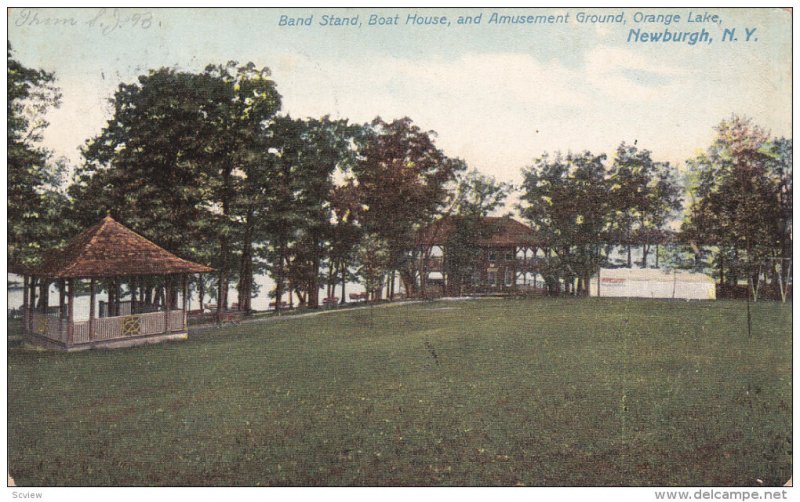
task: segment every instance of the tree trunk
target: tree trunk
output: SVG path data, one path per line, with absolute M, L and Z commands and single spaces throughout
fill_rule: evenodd
M 655 250 L 655 264 L 656 268 L 659 268 L 659 245 L 657 242 Z
M 223 311 L 227 309 L 228 297 L 228 284 L 230 253 L 227 233 L 224 228 L 220 235 L 220 263 L 217 305 L 217 314 L 220 318 Z M 232 160 L 228 158 L 223 166 L 222 171 L 223 184 L 222 189 L 221 200 L 223 223 L 224 227 L 229 224 L 230 204 L 232 197 L 231 190 L 231 176 L 233 169 Z
M 280 237 L 278 264 L 278 269 L 276 285 L 276 293 L 275 297 L 276 311 L 280 311 L 284 291 L 285 273 L 285 265 L 286 245 L 284 236 Z M 291 296 L 290 301 L 291 303 Z
M 347 264 L 343 259 L 340 263 L 341 275 L 341 299 L 340 303 L 345 305 L 346 301 L 346 295 L 345 297 L 346 292 L 347 272 Z
M 245 220 L 245 229 L 243 237 L 240 265 L 239 279 L 237 287 L 238 295 L 238 306 L 240 311 L 250 312 L 251 306 L 253 275 L 252 266 L 253 262 L 252 245 L 254 226 L 254 208 L 248 208 Z
M 227 306 L 227 298 L 228 282 L 227 271 L 225 270 L 225 264 L 220 269 L 218 283 L 217 314 L 220 316 Z M 225 257 L 225 261 L 227 261 L 227 248 L 221 253 Z M 225 242 L 225 249 L 227 246 Z
M 308 286 L 309 291 L 307 292 L 308 298 L 308 306 L 312 308 L 317 308 L 319 305 L 319 279 L 321 264 L 321 243 L 318 241 L 314 241 L 314 248 L 315 251 L 312 260 L 312 264 L 313 274 Z
M 413 275 L 408 271 L 408 270 L 404 269 L 400 271 L 400 276 L 404 286 L 406 293 L 407 297 L 418 297 L 418 291 L 416 285 L 416 281 Z
M 333 259 L 329 259 L 328 273 L 327 280 L 326 298 L 330 298 L 334 297 L 334 295 L 336 272 Z

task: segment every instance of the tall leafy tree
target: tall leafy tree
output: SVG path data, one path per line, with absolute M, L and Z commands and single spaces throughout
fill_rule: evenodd
M 232 239 L 238 236 L 235 201 L 240 185 L 237 174 L 253 159 L 252 152 L 261 146 L 257 141 L 280 106 L 280 98 L 266 68 L 257 68 L 251 63 L 241 67 L 232 62 L 225 65 L 210 66 L 200 73 L 184 72 L 163 68 L 142 76 L 134 83 L 120 85 L 113 99 L 114 115 L 99 135 L 88 142 L 84 150 L 85 165 L 79 171 L 71 191 L 79 217 L 92 222 L 107 209 L 144 234 L 172 251 L 188 257 L 212 263 L 219 271 L 217 300 L 221 309 L 226 304 L 227 285 L 234 255 Z
M 545 278 L 552 290 L 558 285 L 555 279 L 560 278 L 569 289 L 574 280 L 578 279 L 578 292 L 587 292 L 590 275 L 599 267 L 601 245 L 604 240 L 613 216 L 613 211 L 608 199 L 609 182 L 604 164 L 605 154 L 596 155 L 588 151 L 578 154 L 556 155 L 552 157 L 546 154 L 536 160 L 533 165 L 523 170 L 523 180 L 520 211 L 549 244 L 545 261 Z
M 98 136 L 88 141 L 83 151 L 85 163 L 78 171 L 70 190 L 78 216 L 84 224 L 91 224 L 108 211 L 116 217 L 166 248 L 181 255 L 199 259 L 204 258 L 198 248 L 212 213 L 211 173 L 206 168 L 211 160 L 207 154 L 214 132 L 207 117 L 218 112 L 213 96 L 224 94 L 224 85 L 203 75 L 181 72 L 164 68 L 139 77 L 136 83 L 120 85 L 113 99 L 114 115 Z
M 252 268 L 253 225 L 254 211 L 245 204 L 236 208 L 237 194 L 240 190 L 239 172 L 247 175 L 246 167 L 253 161 L 258 162 L 254 152 L 264 148 L 262 138 L 281 106 L 281 97 L 267 67 L 259 68 L 251 62 L 241 66 L 232 61 L 224 65 L 209 65 L 202 75 L 222 83 L 224 92 L 219 96 L 218 112 L 210 117 L 211 126 L 216 132 L 206 148 L 212 164 L 205 167 L 210 171 L 215 200 L 220 211 L 217 220 L 217 232 L 219 248 L 218 310 L 226 307 L 229 276 L 235 268 L 234 263 L 238 223 L 243 223 L 244 231 L 239 233 L 240 267 L 239 287 L 240 301 L 249 311 L 250 291 L 253 283 Z
M 356 249 L 356 258 L 359 265 L 359 274 L 361 278 L 369 299 L 374 300 L 380 299 L 380 293 L 382 289 L 385 275 L 391 265 L 390 250 L 387 242 L 377 234 L 369 233 L 363 236 Z
M 42 251 L 60 245 L 71 229 L 64 219 L 65 198 L 61 188 L 65 167 L 64 162 L 53 162 L 51 152 L 41 145 L 42 134 L 48 124 L 45 117 L 48 110 L 59 106 L 61 95 L 55 84 L 55 74 L 39 69 L 28 68 L 14 58 L 10 44 L 7 50 L 7 207 L 8 264 L 33 265 L 41 258 Z
M 725 268 L 744 272 L 751 286 L 751 292 L 756 299 L 760 274 L 777 251 L 781 255 L 788 218 L 784 195 L 791 190 L 790 183 L 780 174 L 785 172 L 791 154 L 785 142 L 770 142 L 768 134 L 749 119 L 734 115 L 729 120 L 723 120 L 716 128 L 717 136 L 707 151 L 686 162 L 699 180 L 694 190 L 694 202 L 690 209 L 690 217 L 685 226 L 686 234 L 699 245 L 709 245 L 718 247 L 717 260 L 721 282 L 725 282 Z M 735 283 L 737 276 L 729 277 Z
M 345 183 L 335 187 L 331 194 L 331 204 L 332 218 L 327 256 L 329 261 L 328 287 L 329 285 L 328 297 L 334 296 L 334 288 L 337 281 L 341 287 L 341 303 L 346 303 L 346 284 L 352 276 L 349 266 L 355 262 L 355 252 L 362 236 L 362 229 L 359 223 L 359 215 L 361 211 L 358 188 L 354 185 L 354 181 L 351 177 Z
M 777 192 L 778 218 L 776 231 L 777 235 L 777 248 L 773 250 L 772 265 L 773 284 L 778 286 L 782 300 L 786 302 L 788 286 L 792 275 L 792 254 L 793 250 L 792 239 L 793 207 L 793 145 L 791 140 L 784 138 L 778 138 L 771 141 L 767 149 L 767 154 L 770 158 L 767 164 L 768 175 L 774 184 Z
M 642 245 L 642 268 L 646 267 L 651 244 L 661 239 L 662 232 L 669 219 L 682 207 L 682 188 L 676 177 L 675 170 L 667 163 L 653 161 L 651 152 L 623 142 L 617 149 L 610 173 L 611 188 L 609 197 L 616 210 L 613 227 L 616 241 L 624 243 L 627 249 L 628 259 L 628 267 L 632 267 L 631 256 L 631 247 L 635 244 Z
M 272 252 L 272 274 L 277 283 L 276 300 L 280 305 L 286 282 L 291 284 L 303 302 L 315 308 L 319 303 L 320 270 L 331 235 L 332 215 L 331 198 L 334 188 L 333 175 L 337 170 L 348 171 L 355 161 L 356 151 L 355 147 L 361 128 L 344 120 L 332 120 L 327 116 L 320 119 L 293 119 L 289 116 L 277 118 L 271 128 L 269 142 L 273 167 L 270 181 L 275 195 L 271 215 L 267 215 Z
M 375 234 L 386 242 L 389 252 L 389 270 L 399 270 L 407 292 L 416 294 L 419 261 L 416 255 L 415 234 L 419 227 L 432 221 L 448 201 L 456 175 L 466 167 L 463 161 L 447 157 L 434 143 L 435 132 L 422 130 L 408 118 L 387 122 L 378 117 L 370 125 L 363 141 L 359 159 L 353 169 L 364 207 L 362 221 L 365 231 Z
M 468 172 L 459 174 L 456 187 L 453 205 L 455 214 L 462 216 L 468 216 L 485 217 L 501 207 L 514 188 L 512 184 L 498 181 L 493 177 L 482 174 L 474 169 Z

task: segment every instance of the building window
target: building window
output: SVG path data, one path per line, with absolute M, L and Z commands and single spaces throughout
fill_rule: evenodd
M 494 271 L 491 271 L 487 272 L 487 284 L 491 286 L 495 286 L 496 284 L 496 272 Z
M 488 253 L 488 260 L 491 261 L 496 261 L 497 257 L 497 254 L 495 250 L 489 250 Z
M 513 261 L 514 259 L 514 254 L 513 250 L 506 250 L 505 255 L 505 260 L 508 261 Z
M 513 284 L 514 274 L 512 269 L 508 268 L 505 271 L 505 285 L 508 286 L 512 286 Z

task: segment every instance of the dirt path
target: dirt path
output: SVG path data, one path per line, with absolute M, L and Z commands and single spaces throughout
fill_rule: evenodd
M 320 309 L 304 313 L 279 316 L 274 316 L 245 319 L 237 324 L 250 324 L 267 323 L 302 318 L 371 308 L 387 308 L 417 304 L 426 302 L 423 300 L 408 300 L 406 301 L 398 301 L 383 303 L 375 305 L 365 305 L 355 307 Z M 214 324 L 204 324 L 189 327 L 189 334 L 199 334 L 211 332 L 217 330 L 221 327 L 230 326 L 232 323 L 225 323 L 221 326 Z
M 357 306 L 349 306 L 345 308 L 335 308 L 319 309 L 304 313 L 279 316 L 260 317 L 241 320 L 238 324 L 247 324 L 266 323 L 329 314 L 351 311 L 370 308 L 388 308 L 439 301 L 443 302 L 456 301 L 476 301 L 486 299 L 491 299 L 488 297 L 445 297 L 434 300 L 403 300 L 387 302 L 374 305 L 370 305 L 366 304 Z M 232 323 L 225 323 L 221 326 L 213 324 L 202 324 L 189 327 L 189 334 L 199 334 L 211 332 L 217 330 L 221 327 L 230 326 Z M 444 307 L 440 310 L 448 309 L 448 307 Z

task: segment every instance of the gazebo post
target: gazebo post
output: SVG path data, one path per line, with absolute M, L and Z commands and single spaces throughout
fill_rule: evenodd
M 89 339 L 90 341 L 94 339 L 95 309 L 95 298 L 96 290 L 95 279 L 91 277 L 90 282 L 90 296 L 89 319 Z
M 35 277 L 32 277 L 30 285 L 30 290 L 31 300 L 30 298 L 31 313 L 36 312 L 36 287 L 37 281 Z M 31 320 L 32 318 L 34 316 L 31 316 Z
M 136 312 L 137 292 L 136 277 L 132 276 L 129 283 L 130 287 L 131 297 L 131 304 L 130 315 L 134 315 Z
M 65 300 L 65 280 L 60 278 L 58 282 L 59 292 L 59 313 L 58 317 L 59 321 L 59 336 L 62 336 L 63 332 L 63 328 Z
M 64 316 L 65 296 L 65 280 L 60 278 L 58 283 L 59 291 L 59 319 L 62 320 Z
M 197 288 L 198 292 L 198 308 L 202 313 L 206 310 L 203 303 L 205 294 L 205 286 L 204 279 L 202 274 L 198 273 L 197 276 L 198 284 Z
M 68 294 L 68 318 L 67 335 L 66 346 L 68 347 L 73 344 L 74 334 L 74 309 L 75 287 L 75 281 L 74 277 L 69 279 Z
M 40 284 L 40 302 L 42 305 L 42 312 L 45 316 L 48 314 L 49 306 L 49 282 L 47 279 L 43 278 Z
M 115 305 L 114 306 L 114 316 L 120 316 L 121 298 L 121 282 L 116 276 L 113 280 L 114 294 Z
M 512 289 L 517 291 L 517 250 L 516 246 L 512 246 L 512 259 L 513 257 L 512 266 Z
M 168 286 L 169 276 L 164 274 L 164 281 L 163 290 L 164 294 L 163 298 L 164 316 L 164 332 L 167 333 L 169 332 L 169 297 L 168 299 L 169 291 Z
M 187 296 L 188 289 L 187 288 L 187 278 L 186 274 L 182 274 L 181 278 L 182 284 L 181 283 L 182 291 L 182 303 L 183 317 L 182 315 L 183 321 L 183 329 L 187 329 L 187 311 L 188 307 Z

